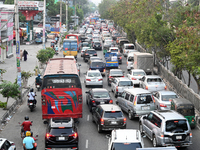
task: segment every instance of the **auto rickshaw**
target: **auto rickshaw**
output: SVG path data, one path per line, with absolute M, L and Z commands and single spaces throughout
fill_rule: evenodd
M 174 98 L 176 99 L 172 99 L 171 102 L 171 110 L 174 110 L 183 115 L 188 121 L 190 125 L 190 126 L 192 129 L 196 127 L 195 112 L 195 108 L 193 104 L 188 100 L 183 98 Z
M 104 47 L 103 52 L 104 56 L 105 54 L 106 53 L 107 53 L 109 49 L 109 47 Z

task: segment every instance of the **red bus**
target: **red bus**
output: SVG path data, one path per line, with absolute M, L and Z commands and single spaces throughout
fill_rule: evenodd
M 56 117 L 67 117 L 78 118 L 82 118 L 82 89 L 75 60 L 73 59 L 75 58 L 53 58 L 55 59 L 50 59 L 46 67 L 46 69 L 44 73 L 43 80 L 41 95 L 42 99 L 41 101 L 42 105 L 42 118 L 44 119 L 48 119 Z
M 77 47 L 78 45 L 77 51 L 81 50 L 80 49 L 81 43 L 81 34 L 69 34 L 67 35 L 66 35 L 65 39 L 77 39 Z

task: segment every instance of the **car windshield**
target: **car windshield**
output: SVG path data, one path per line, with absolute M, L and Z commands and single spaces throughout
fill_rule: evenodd
M 133 72 L 133 76 L 145 76 L 145 73 L 143 72 Z
M 98 72 L 90 72 L 89 74 L 88 72 L 88 77 L 100 77 L 102 75 Z
M 114 75 L 119 75 L 123 76 L 123 72 L 121 71 L 111 71 L 111 73 L 109 74 Z
M 130 46 L 126 46 L 126 49 L 134 49 L 134 46 L 132 45 L 128 45 Z
M 104 63 L 102 62 L 92 62 L 91 65 L 93 67 L 104 67 Z
M 177 95 L 162 95 L 161 98 L 162 96 L 162 101 L 169 101 L 171 99 L 177 98 Z
M 110 37 L 105 37 L 105 40 L 112 40 L 112 38 Z
M 112 149 L 110 150 L 136 150 L 138 148 L 142 148 L 141 144 L 139 143 L 113 143 Z
M 94 92 L 94 98 L 110 98 L 109 93 L 107 92 Z
M 183 132 L 188 130 L 188 128 L 186 120 L 169 120 L 171 121 L 166 121 L 166 131 L 168 132 L 170 132 L 177 133 L 175 132 L 180 133 L 182 131 Z
M 161 78 L 149 78 L 148 77 L 147 82 L 162 82 Z
M 104 118 L 116 118 L 123 117 L 123 115 L 121 111 L 106 111 L 104 114 Z
M 138 95 L 138 97 L 137 104 L 145 104 L 153 102 L 152 95 L 148 95 L 142 94 L 143 95 Z
M 119 84 L 119 86 L 133 86 L 133 85 L 132 81 L 120 81 Z
M 59 128 L 51 128 L 50 133 L 52 135 L 66 135 L 64 134 L 68 135 L 73 133 L 74 132 L 72 128 L 61 128 L 63 129 Z

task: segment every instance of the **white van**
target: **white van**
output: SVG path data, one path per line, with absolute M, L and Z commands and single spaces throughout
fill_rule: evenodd
M 135 52 L 128 53 L 127 60 L 127 69 L 128 71 L 132 69 L 133 69 L 134 63 L 134 54 L 137 53 L 141 53 L 139 51 L 135 51 Z

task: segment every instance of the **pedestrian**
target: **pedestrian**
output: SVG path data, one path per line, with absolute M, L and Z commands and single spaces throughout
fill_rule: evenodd
M 25 62 L 27 59 L 27 57 L 28 53 L 25 49 L 23 53 L 24 59 Z
M 20 59 L 22 62 L 23 53 L 22 49 L 21 51 L 20 49 Z

